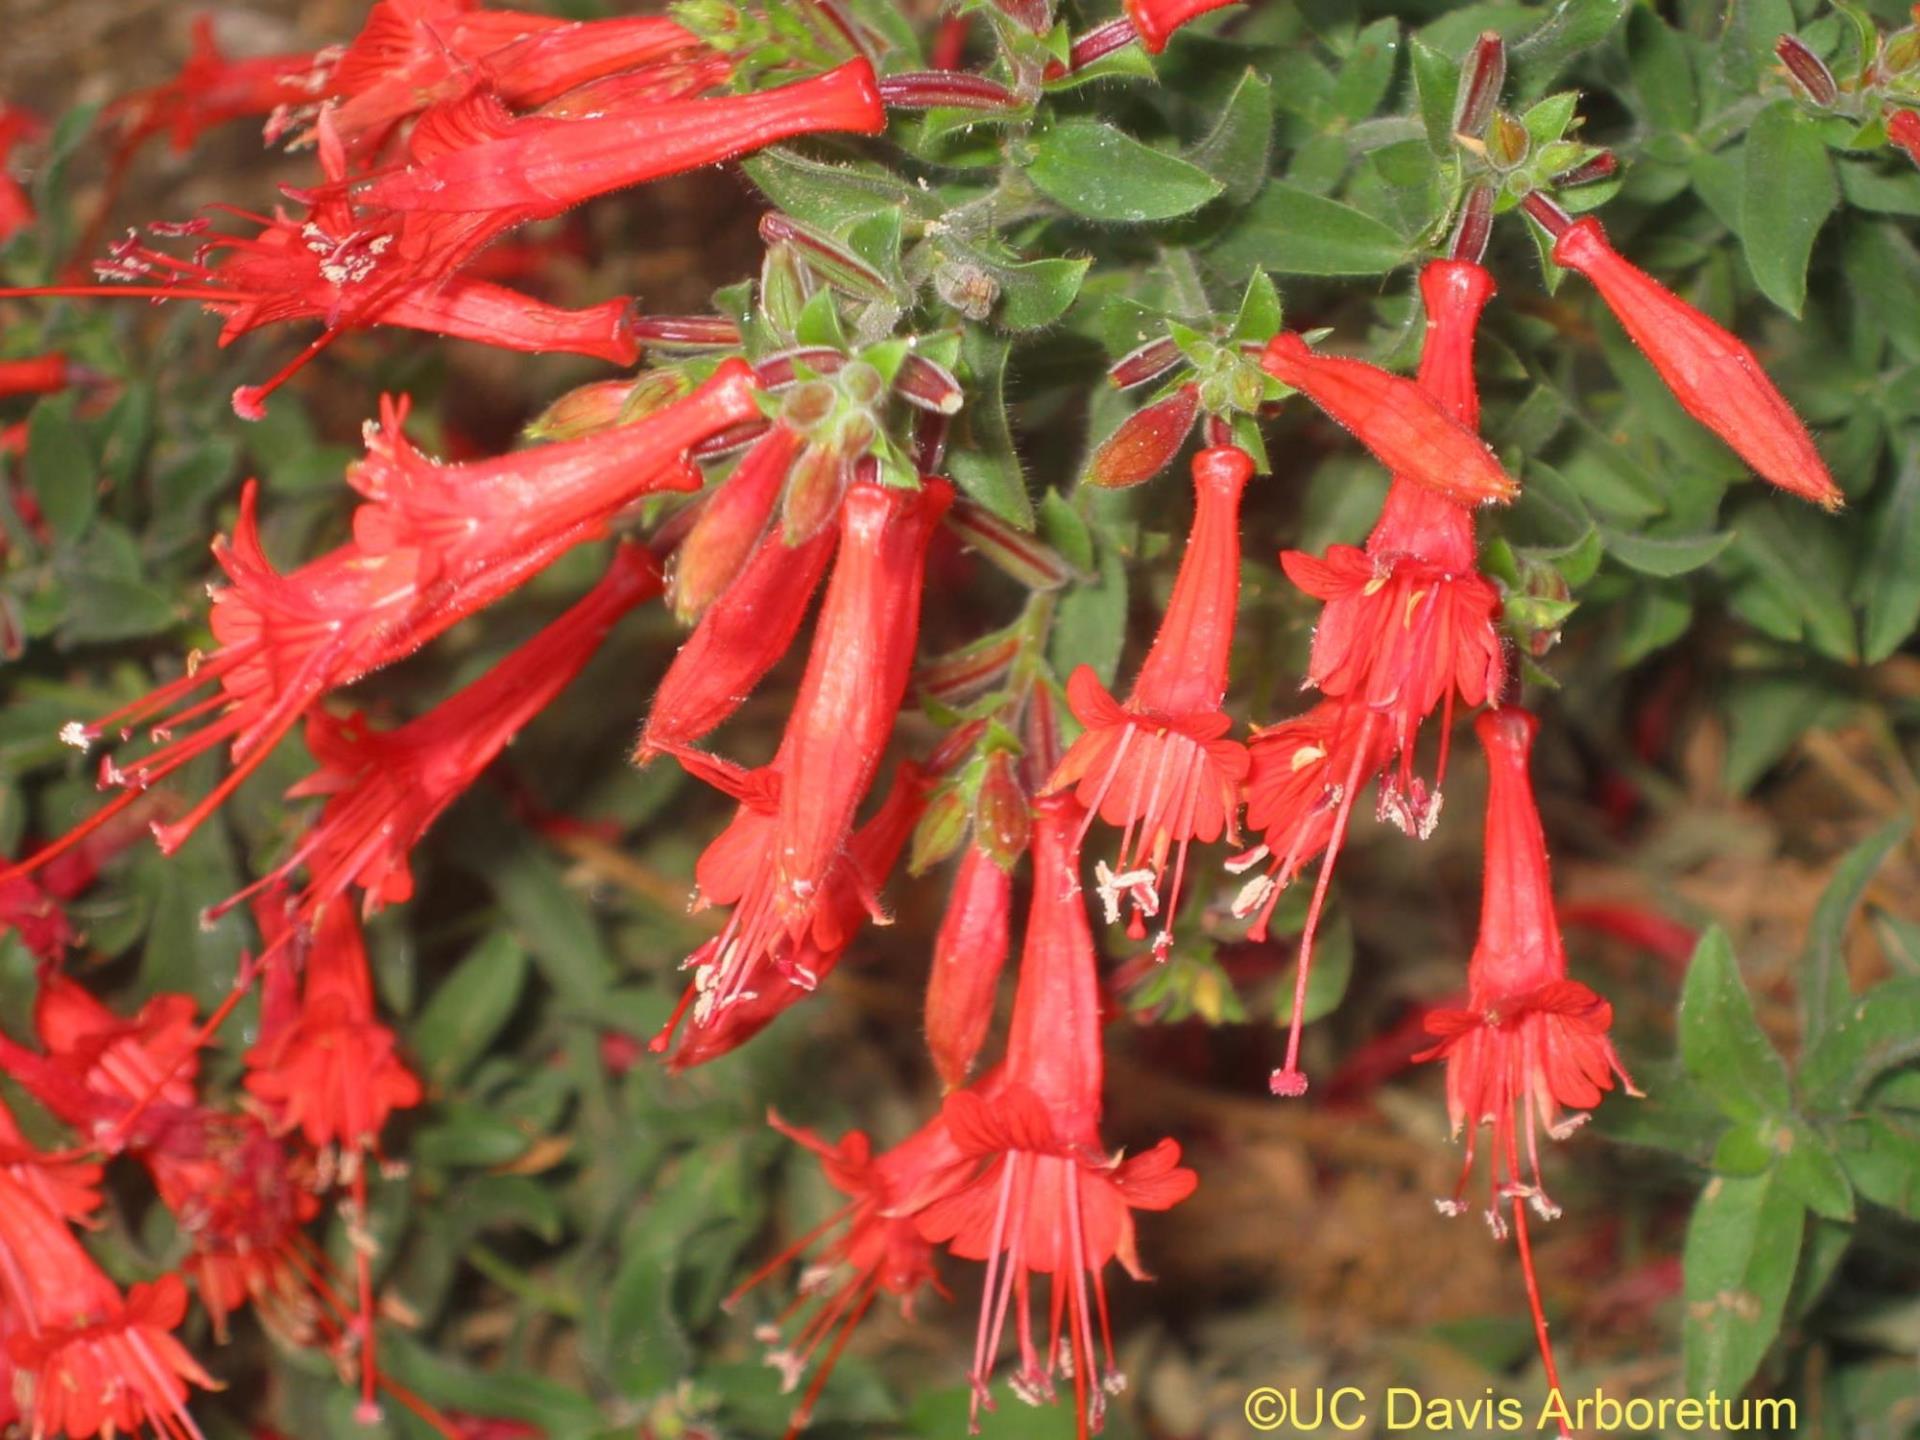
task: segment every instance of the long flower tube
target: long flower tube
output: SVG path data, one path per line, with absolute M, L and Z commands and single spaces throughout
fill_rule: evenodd
M 886 126 L 886 113 L 870 63 L 857 58 L 812 79 L 744 95 L 677 101 L 575 120 L 538 116 L 514 117 L 480 93 L 464 114 L 465 143 L 346 185 L 356 203 L 397 212 L 511 212 L 529 218 L 553 215 L 594 196 L 735 158 L 793 136 L 827 132 L 877 134 Z
M 1590 216 L 1570 221 L 1542 198 L 1527 209 L 1554 234 L 1553 261 L 1588 278 L 1638 349 L 1644 354 L 1684 409 L 1737 453 L 1760 476 L 1781 489 L 1835 511 L 1846 502 L 1805 425 L 1765 373 L 1751 347 L 1624 258 L 1612 246 L 1600 222 Z

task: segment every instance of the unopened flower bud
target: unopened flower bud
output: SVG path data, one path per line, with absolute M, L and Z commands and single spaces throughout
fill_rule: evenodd
M 947 416 L 957 413 L 964 405 L 964 389 L 951 371 L 922 355 L 909 353 L 895 376 L 894 391 L 910 404 L 920 409 Z
M 1020 650 L 1019 638 L 1013 631 L 1003 630 L 926 662 L 921 668 L 918 677 L 918 689 L 932 699 L 947 706 L 957 706 L 987 691 L 1004 677 Z
M 880 402 L 887 392 L 887 386 L 879 372 L 871 365 L 863 361 L 854 361 L 845 365 L 838 375 L 838 387 L 843 395 L 856 406 L 869 411 Z
M 1492 115 L 1505 79 L 1506 65 L 1505 43 L 1497 33 L 1489 31 L 1480 35 L 1466 60 L 1457 94 L 1452 130 L 1454 134 L 1478 138 Z
M 1027 847 L 1030 836 L 1030 799 L 1020 780 L 1015 757 L 1006 750 L 996 750 L 987 757 L 974 807 L 974 845 L 989 855 L 1001 869 L 1010 870 Z
M 1126 419 L 1095 451 L 1088 464 L 1084 480 L 1101 488 L 1124 488 L 1144 482 L 1161 472 L 1175 457 L 1191 431 L 1200 407 L 1200 387 L 1189 383 L 1167 397 L 1143 408 Z
M 961 539 L 1007 574 L 1034 590 L 1055 590 L 1073 578 L 1075 572 L 1060 555 L 1034 535 L 1018 529 L 977 504 L 963 500 L 956 503 L 946 516 L 946 523 Z
M 955 787 L 947 786 L 934 795 L 925 808 L 916 827 L 909 851 L 908 872 L 917 876 L 936 866 L 957 852 L 966 839 L 971 818 L 968 806 Z
M 763 259 L 759 289 L 760 308 L 771 325 L 783 335 L 792 335 L 813 289 L 813 282 L 809 270 L 800 260 L 793 246 L 782 243 L 769 244 Z
M 609 428 L 620 422 L 623 408 L 637 384 L 632 378 L 595 382 L 574 388 L 556 399 L 524 428 L 528 438 L 543 441 L 571 440 Z
M 1147 342 L 1119 359 L 1108 370 L 1108 380 L 1116 389 L 1125 389 L 1157 379 L 1168 372 L 1182 360 L 1182 353 L 1178 345 L 1171 337 L 1164 336 Z
M 777 390 L 799 383 L 803 371 L 812 372 L 810 377 L 836 374 L 846 363 L 846 357 L 840 352 L 827 347 L 793 348 L 767 357 L 755 366 L 755 374 L 764 390 Z
M 652 415 L 688 395 L 693 387 L 687 377 L 676 368 L 645 372 L 634 381 L 618 416 L 619 424 L 630 424 Z
M 761 217 L 759 228 L 763 240 L 770 246 L 786 246 L 796 253 L 805 266 L 835 288 L 861 299 L 877 300 L 891 298 L 892 288 L 884 278 L 865 261 L 837 242 L 777 211 L 769 211 Z
M 919 110 L 945 107 L 995 111 L 1021 110 L 1022 102 L 1011 89 L 986 77 L 958 71 L 927 71 L 906 73 L 882 77 L 878 84 L 883 101 L 889 108 Z
M 1776 43 L 1775 52 L 1784 67 L 1791 82 L 1813 104 L 1822 108 L 1830 107 L 1838 97 L 1838 87 L 1831 72 L 1822 60 L 1796 35 L 1782 34 Z
M 838 511 L 841 500 L 852 480 L 852 462 L 833 444 L 815 441 L 807 445 L 791 468 L 781 511 L 782 534 L 789 547 L 802 545 L 823 529 Z
M 963 1085 L 972 1068 L 992 1022 L 1000 977 L 1010 949 L 1011 876 L 977 846 L 963 855 L 935 945 L 925 1004 L 925 1023 L 929 1053 L 944 1084 L 950 1089 Z
M 684 623 L 697 619 L 740 571 L 766 528 L 799 442 L 793 433 L 778 425 L 761 438 L 708 499 L 675 556 L 668 591 L 671 606 Z
M 644 344 L 653 347 L 675 349 L 733 348 L 740 344 L 739 328 L 733 321 L 720 317 L 694 316 L 636 316 L 631 324 L 632 334 Z
M 1897 110 L 1886 121 L 1887 134 L 1890 142 L 1904 151 L 1916 165 L 1920 165 L 1920 111 L 1910 110 Z
M 1551 183 L 1556 188 L 1574 188 L 1607 179 L 1618 171 L 1618 160 L 1611 150 L 1602 150 L 1586 160 L 1552 177 Z

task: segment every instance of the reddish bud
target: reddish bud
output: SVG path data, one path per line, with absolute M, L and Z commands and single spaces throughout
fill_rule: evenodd
M 977 845 L 963 855 L 935 944 L 925 1003 L 925 1024 L 929 1053 L 946 1089 L 954 1089 L 966 1082 L 992 1021 L 998 984 L 1010 947 L 1011 875 Z
M 785 244 L 791 246 L 808 266 L 835 287 L 859 298 L 884 299 L 892 296 L 892 287 L 878 271 L 843 245 L 777 211 L 769 211 L 760 218 L 759 231 L 763 241 L 770 245 Z
M 1780 488 L 1833 510 L 1845 503 L 1803 422 L 1767 377 L 1750 347 L 1615 252 L 1598 221 L 1590 217 L 1569 223 L 1554 243 L 1553 261 L 1585 276 L 1688 413 L 1716 434 L 1764 478 Z
M 799 347 L 767 357 L 754 368 L 763 389 L 776 390 L 802 383 L 800 373 L 803 368 L 818 376 L 836 374 L 847 362 L 842 352 L 825 347 Z M 808 399 L 795 399 L 794 404 L 815 406 L 817 412 L 811 419 L 796 413 L 792 419 L 802 428 L 808 428 L 830 413 L 834 394 L 828 387 L 819 387 L 819 393 Z
M 1033 35 L 1045 35 L 1052 25 L 1052 10 L 1049 0 L 994 0 L 995 8 Z
M 1077 71 L 1087 68 L 1140 38 L 1130 18 L 1122 16 L 1075 37 L 1071 43 L 1067 71 Z
M 686 316 L 641 316 L 634 319 L 632 327 L 635 337 L 645 344 L 665 348 L 682 348 L 693 349 L 737 347 L 740 342 L 739 328 L 733 321 L 720 317 Z
M 758 441 L 708 500 L 674 558 L 669 594 L 673 610 L 685 622 L 700 616 L 738 575 L 764 533 L 797 448 L 796 437 L 784 427 L 774 426 Z
M 1176 342 L 1171 337 L 1162 337 L 1139 346 L 1109 367 L 1108 379 L 1115 388 L 1126 389 L 1158 378 L 1174 368 L 1181 360 L 1182 354 Z
M 1262 366 L 1285 384 L 1302 392 L 1331 418 L 1351 432 L 1392 474 L 1424 485 L 1459 505 L 1511 501 L 1519 487 L 1479 437 L 1458 421 L 1442 402 L 1413 382 L 1361 361 L 1324 356 L 1312 351 L 1298 335 L 1284 332 L 1275 336 L 1263 353 Z
M 1015 756 L 1004 750 L 996 750 L 987 756 L 974 808 L 974 841 L 976 848 L 983 850 L 1003 869 L 1011 870 L 1027 847 L 1030 835 L 1030 800 L 1019 776 Z
M 952 372 L 922 355 L 909 354 L 902 363 L 893 383 L 894 393 L 919 409 L 945 415 L 956 414 L 964 405 L 964 389 Z
M 1020 652 L 1019 636 L 1007 629 L 926 662 L 919 672 L 918 687 L 928 697 L 944 705 L 957 706 L 983 693 L 1000 681 Z
M 1505 79 L 1506 57 L 1504 41 L 1497 33 L 1489 31 L 1481 34 L 1467 58 L 1457 95 L 1452 130 L 1454 134 L 1478 137 L 1491 118 Z
M 957 71 L 935 70 L 891 75 L 879 79 L 879 92 L 888 108 L 918 110 L 946 107 L 993 111 L 1009 111 L 1023 108 L 1021 100 L 1011 89 L 986 77 Z
M 1556 188 L 1574 188 L 1607 179 L 1618 171 L 1618 160 L 1612 151 L 1602 150 L 1583 162 L 1552 177 L 1551 183 Z
M 556 399 L 524 429 L 528 438 L 543 441 L 559 441 L 575 439 L 607 429 L 622 422 L 624 409 L 639 385 L 632 378 L 596 382 L 577 387 Z
M 853 480 L 854 460 L 833 444 L 817 441 L 808 444 L 793 464 L 789 476 L 781 511 L 781 533 L 789 546 L 802 545 L 819 533 L 838 512 L 843 497 Z
M 1838 87 L 1831 72 L 1822 60 L 1799 38 L 1791 34 L 1782 34 L 1776 43 L 1775 52 L 1796 88 L 1812 103 L 1822 108 L 1830 107 L 1838 97 Z
M 1199 412 L 1199 386 L 1188 383 L 1166 398 L 1146 406 L 1127 418 L 1095 451 L 1083 476 L 1087 483 L 1104 488 L 1125 488 L 1151 479 L 1172 462 L 1189 435 Z
M 1064 558 L 1034 535 L 1017 528 L 973 502 L 961 500 L 947 516 L 948 526 L 967 544 L 1013 578 L 1034 590 L 1052 590 L 1066 584 L 1076 574 Z

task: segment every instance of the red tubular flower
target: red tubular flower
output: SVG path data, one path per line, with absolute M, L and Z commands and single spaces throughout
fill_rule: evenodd
M 1125 0 L 1124 9 L 1143 45 L 1151 53 L 1161 53 L 1176 30 L 1205 14 L 1231 3 L 1235 0 Z
M 828 870 L 840 852 L 885 749 L 910 674 L 918 632 L 927 549 L 934 531 L 954 496 L 950 484 L 930 478 L 913 491 L 860 482 L 850 488 L 841 508 L 841 541 L 781 750 L 783 758 L 774 862 L 774 907 L 794 931 L 807 925 Z
M 1080 891 L 1062 877 L 1077 877 L 1081 814 L 1072 797 L 1054 794 L 1036 802 L 1033 833 L 1036 878 L 1004 1066 L 992 1078 L 949 1097 L 942 1114 L 954 1142 L 972 1166 L 963 1181 L 931 1201 L 917 1215 L 921 1234 L 959 1257 L 986 1262 L 987 1270 L 972 1370 L 974 1416 L 992 1400 L 987 1386 L 1009 1309 L 1018 1298 L 1021 1364 L 1012 1381 L 1016 1394 L 1035 1402 L 1052 1396 L 1055 1373 L 1070 1372 L 1080 1436 L 1098 1429 L 1107 1394 L 1123 1383 L 1114 1366 L 1102 1272 L 1115 1257 L 1135 1278 L 1144 1278 L 1135 1247 L 1133 1209 L 1165 1210 L 1191 1194 L 1197 1181 L 1171 1138 L 1123 1162 L 1104 1151 L 1099 1132 L 1103 1071 L 1096 955 Z M 1049 1332 L 1037 1346 L 1028 1306 L 1035 1272 L 1053 1276 Z
M 1902 109 L 1894 111 L 1885 123 L 1889 141 L 1905 152 L 1916 165 L 1920 165 L 1920 111 Z
M 230 60 L 217 46 L 211 16 L 199 15 L 193 22 L 191 54 L 175 79 L 120 98 L 107 107 L 103 118 L 121 130 L 113 164 L 118 171 L 135 150 L 155 135 L 167 134 L 174 152 L 186 153 L 205 130 L 238 119 L 268 116 L 284 106 L 316 100 L 326 82 L 325 56 L 308 52 Z
M 94 267 L 103 284 L 26 287 L 0 292 L 13 297 L 52 296 L 196 300 L 225 320 L 219 339 L 223 346 L 262 326 L 300 321 L 320 321 L 323 333 L 263 384 L 238 388 L 233 405 L 243 418 L 258 419 L 267 398 L 344 332 L 386 324 L 469 340 L 524 353 L 569 352 L 630 366 L 640 355 L 633 304 L 619 299 L 573 312 L 456 271 L 502 228 L 484 216 L 398 215 L 358 211 L 338 193 L 322 187 L 304 217 L 239 215 L 259 226 L 254 235 L 212 234 L 189 261 L 129 237 Z M 344 179 L 346 161 L 325 115 L 319 125 L 321 169 L 333 181 Z M 415 143 L 423 148 L 461 142 L 424 122 Z M 167 235 L 204 235 L 205 219 L 153 229 Z
M 52 1214 L 72 1223 L 86 1225 L 100 1204 L 101 1165 L 84 1160 L 47 1156 L 28 1143 L 9 1110 L 0 1104 L 0 1174 L 21 1188 Z
M 218 645 L 192 672 L 92 725 L 70 724 L 62 738 L 84 747 L 110 728 L 150 723 L 162 747 L 126 767 L 105 760 L 102 779 L 125 787 L 122 795 L 23 865 L 33 868 L 73 845 L 194 757 L 229 743 L 233 770 L 177 821 L 154 827 L 162 851 L 175 850 L 262 760 L 320 696 L 407 655 L 461 619 L 508 593 L 572 546 L 599 535 L 613 516 L 643 494 L 698 485 L 685 455 L 700 440 L 756 414 L 752 373 L 741 361 L 728 361 L 698 391 L 633 425 L 468 465 L 440 466 L 413 449 L 400 431 L 405 405 L 384 405 L 385 428 L 368 427 L 368 456 L 349 471 L 349 480 L 368 500 L 355 514 L 353 542 L 285 576 L 272 569 L 259 544 L 251 485 L 244 493 L 234 542 L 215 541 L 214 554 L 233 584 L 214 593 L 210 624 Z M 172 729 L 212 711 L 217 717 L 177 740 Z M 216 684 L 216 694 L 190 702 L 195 693 Z
M 622 545 L 602 580 L 568 611 L 479 679 L 426 713 L 392 731 L 373 731 L 358 714 L 340 720 L 316 708 L 307 717 L 307 743 L 322 768 L 290 789 L 289 797 L 326 796 L 326 807 L 293 853 L 260 882 L 210 912 L 221 914 L 244 896 L 281 881 L 304 864 L 310 877 L 297 902 L 300 919 L 307 924 L 355 886 L 363 892 L 365 911 L 410 899 L 414 890 L 408 856 L 426 832 L 535 715 L 581 672 L 616 623 L 636 606 L 661 594 L 659 570 L 642 546 Z
M 910 1214 L 966 1169 L 967 1161 L 938 1115 L 901 1143 L 875 1157 L 867 1135 L 853 1130 L 834 1145 L 770 1112 L 770 1125 L 817 1156 L 825 1177 L 848 1201 L 825 1224 L 810 1231 L 748 1278 L 724 1303 L 731 1310 L 745 1293 L 804 1255 L 809 1260 L 798 1281 L 795 1299 L 771 1322 L 756 1328 L 756 1338 L 768 1345 L 767 1363 L 781 1372 L 784 1392 L 791 1393 L 818 1358 L 818 1370 L 790 1417 L 789 1437 L 804 1428 L 836 1362 L 868 1309 L 882 1293 L 896 1296 L 907 1319 L 920 1290 L 929 1286 L 944 1297 L 929 1242 L 920 1235 Z
M 62 1222 L 9 1176 L 0 1173 L 0 1289 L 7 1321 L 6 1354 L 21 1434 L 83 1438 L 141 1433 L 148 1428 L 170 1440 L 200 1436 L 185 1406 L 190 1387 L 221 1388 L 190 1356 L 172 1333 L 184 1319 L 187 1293 L 178 1276 L 166 1275 L 153 1285 L 136 1285 L 124 1299 Z
M 985 850 L 974 844 L 963 853 L 934 949 L 925 1002 L 925 1025 L 928 1047 L 937 1073 L 949 1090 L 964 1084 L 984 1041 L 992 1019 L 1000 975 L 1009 952 L 1012 876 Z
M 0 361 L 0 398 L 55 393 L 66 389 L 73 381 L 75 372 L 65 355 L 56 352 L 28 358 Z
M 16 874 L 0 881 L 0 934 L 10 930 L 18 935 L 22 944 L 39 960 L 50 963 L 58 962 L 74 939 L 73 929 L 63 907 L 32 876 Z
M 348 148 L 358 155 L 376 152 L 398 124 L 436 102 L 461 95 L 478 82 L 494 90 L 503 101 L 518 108 L 535 108 L 578 85 L 621 71 L 650 66 L 701 49 L 697 37 L 665 17 L 632 16 L 596 22 L 567 22 L 555 17 L 522 12 L 472 9 L 456 0 L 381 0 L 332 70 L 326 93 L 337 100 L 332 118 Z
M 704 503 L 696 521 L 676 553 L 672 567 L 669 599 L 682 621 L 694 621 L 721 595 L 745 566 L 765 533 L 799 445 L 798 435 L 784 425 L 775 425 L 749 449 L 734 470 Z
M 1529 775 L 1529 754 L 1539 724 L 1531 714 L 1509 707 L 1479 716 L 1475 727 L 1489 762 L 1482 927 L 1468 970 L 1468 1009 L 1432 1013 L 1426 1027 L 1439 1043 L 1414 1058 L 1446 1061 L 1449 1116 L 1456 1135 L 1466 1132 L 1465 1159 L 1454 1197 L 1438 1202 L 1443 1214 L 1461 1214 L 1480 1126 L 1492 1129 L 1488 1221 L 1498 1239 L 1508 1230 L 1501 1202 L 1525 1200 L 1543 1220 L 1558 1217 L 1540 1179 L 1539 1131 L 1565 1139 L 1618 1078 L 1627 1092 L 1636 1094 L 1608 1039 L 1612 1007 L 1589 988 L 1567 978 L 1566 958 L 1553 902 L 1546 846 Z M 1513 1204 L 1510 1211 L 1550 1386 L 1559 1388 L 1528 1243 L 1526 1206 Z
M 419 1104 L 422 1086 L 398 1056 L 395 1034 L 376 1019 L 366 953 L 357 922 L 348 904 L 337 902 L 322 907 L 304 951 L 306 969 L 299 1014 L 291 1025 L 263 1039 L 248 1052 L 246 1088 L 270 1109 L 275 1130 L 299 1130 L 310 1146 L 335 1146 L 348 1153 L 372 1150 L 390 1112 Z
M 755 93 L 651 105 L 574 120 L 537 115 L 514 117 L 482 94 L 464 105 L 465 144 L 445 146 L 428 157 L 416 150 L 413 162 L 349 184 L 355 202 L 400 212 L 509 212 L 523 220 L 553 215 L 594 196 L 732 159 L 796 135 L 832 132 L 879 134 L 887 121 L 871 65 L 858 58 L 814 78 Z
M 1444 403 L 1415 383 L 1361 361 L 1322 355 L 1310 349 L 1299 335 L 1284 332 L 1272 338 L 1260 362 L 1269 374 L 1300 392 L 1351 433 L 1393 474 L 1427 486 L 1456 503 L 1469 506 L 1513 500 L 1519 489 L 1482 440 L 1452 415 Z
M 1333 545 L 1322 560 L 1297 550 L 1282 553 L 1282 567 L 1299 588 L 1326 603 L 1314 636 L 1307 681 L 1331 698 L 1355 700 L 1381 715 L 1402 763 L 1398 782 L 1382 794 L 1382 811 L 1411 835 L 1428 836 L 1436 820 L 1455 700 L 1471 708 L 1498 699 L 1505 677 L 1504 651 L 1494 622 L 1500 606 L 1498 590 L 1475 571 L 1472 512 L 1397 475 L 1365 550 Z M 1477 427 L 1479 406 L 1472 365 L 1475 332 L 1481 311 L 1493 292 L 1492 278 L 1478 264 L 1442 260 L 1429 264 L 1420 281 L 1429 319 L 1418 383 L 1466 426 Z M 1433 792 L 1411 774 L 1418 729 L 1444 699 L 1447 711 Z
M 1100 890 L 1110 922 L 1118 919 L 1123 896 L 1133 903 L 1130 934 L 1144 936 L 1144 920 L 1165 912 L 1165 921 L 1154 941 L 1155 952 L 1165 954 L 1178 907 L 1188 844 L 1234 837 L 1239 786 L 1249 767 L 1245 746 L 1225 738 L 1232 721 L 1223 711 L 1239 589 L 1240 549 L 1238 518 L 1241 493 L 1253 470 L 1251 458 L 1233 446 L 1204 449 L 1193 461 L 1197 511 L 1165 616 L 1125 706 L 1118 704 L 1085 665 L 1068 679 L 1068 703 L 1085 729 L 1046 783 L 1049 791 L 1074 786 L 1089 827 L 1096 816 L 1122 830 L 1117 873 L 1099 865 Z M 1160 894 L 1168 863 L 1177 849 L 1170 892 Z M 1043 889 L 1057 878 L 1037 868 Z
M 1587 217 L 1564 224 L 1553 245 L 1554 262 L 1584 275 L 1686 411 L 1720 438 L 1763 478 L 1782 489 L 1835 511 L 1845 502 L 1803 422 L 1765 374 L 1750 347 L 1618 254 L 1597 220 Z
M 697 742 L 727 720 L 787 652 L 806 615 L 810 599 L 833 558 L 840 533 L 838 524 L 829 524 L 798 546 L 790 546 L 777 528 L 766 531 L 741 571 L 706 611 L 663 675 L 634 756 L 635 763 L 645 765 L 656 753 Z
M 903 762 L 878 810 L 849 838 L 842 857 L 829 873 L 810 925 L 796 937 L 776 928 L 756 930 L 742 921 L 762 913 L 771 864 L 767 851 L 775 828 L 774 787 L 763 771 L 741 779 L 742 808 L 733 825 L 702 855 L 697 871 L 703 904 L 738 898 L 728 927 L 684 962 L 696 973 L 673 1016 L 651 1046 L 663 1050 L 683 1016 L 691 1009 L 692 1019 L 667 1060 L 674 1074 L 716 1059 L 743 1044 L 819 985 L 836 967 L 865 918 L 887 923 L 878 896 L 921 814 L 932 778 L 918 767 Z

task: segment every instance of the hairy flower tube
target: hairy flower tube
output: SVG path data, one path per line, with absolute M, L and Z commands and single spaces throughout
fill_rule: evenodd
M 1569 222 L 1555 216 L 1554 261 L 1586 277 L 1686 411 L 1725 442 L 1763 478 L 1782 489 L 1834 511 L 1845 503 L 1803 422 L 1766 375 L 1750 347 L 1616 252 L 1599 221 L 1589 216 Z
M 1096 817 L 1122 830 L 1117 870 L 1100 867 L 1100 892 L 1110 922 L 1118 919 L 1123 902 L 1131 905 L 1130 929 L 1144 937 L 1146 918 L 1165 917 L 1153 941 L 1157 955 L 1169 947 L 1190 843 L 1236 836 L 1235 818 L 1248 763 L 1245 747 L 1225 737 L 1232 722 L 1223 710 L 1238 601 L 1240 560 L 1239 505 L 1254 464 L 1243 451 L 1227 446 L 1204 449 L 1193 461 L 1196 513 L 1165 616 L 1124 706 L 1114 700 L 1089 667 L 1079 667 L 1068 681 L 1068 702 L 1084 730 L 1046 784 L 1051 791 L 1073 787 L 1090 827 Z M 1065 879 L 1037 869 L 1042 887 Z M 1170 860 L 1172 883 L 1162 895 Z

